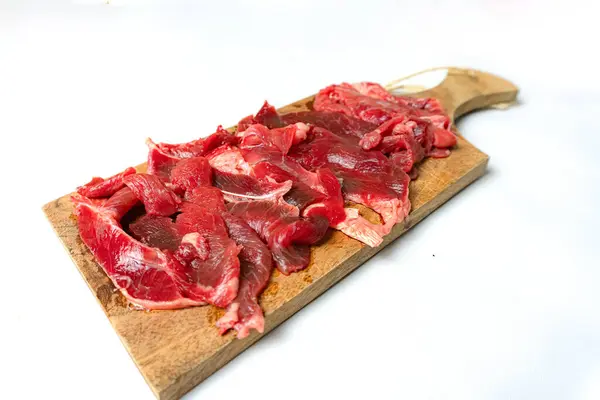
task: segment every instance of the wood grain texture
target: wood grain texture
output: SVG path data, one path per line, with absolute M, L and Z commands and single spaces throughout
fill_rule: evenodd
M 419 165 L 419 178 L 410 184 L 411 213 L 407 219 L 396 226 L 380 247 L 369 248 L 337 231 L 332 231 L 321 244 L 312 248 L 310 266 L 305 270 L 287 277 L 275 271 L 268 287 L 260 299 L 266 318 L 265 334 L 261 335 L 254 332 L 247 339 L 237 340 L 233 332 L 220 337 L 214 324 L 223 311 L 211 306 L 197 307 L 172 311 L 137 311 L 130 308 L 125 299 L 115 288 L 79 237 L 72 205 L 68 194 L 45 205 L 44 212 L 86 282 L 97 298 L 115 330 L 154 393 L 160 399 L 177 399 L 337 282 L 424 218 L 458 192 L 484 173 L 489 158 L 459 135 L 458 144 L 449 158 L 441 159 L 428 159 Z M 455 118 L 469 111 L 499 103 L 511 102 L 516 98 L 517 88 L 508 82 L 492 75 L 472 70 L 451 68 L 445 81 L 437 87 L 417 95 L 436 97 L 441 100 L 450 115 Z M 312 96 L 280 109 L 284 112 L 302 110 L 311 104 Z M 138 170 L 146 168 L 143 163 Z

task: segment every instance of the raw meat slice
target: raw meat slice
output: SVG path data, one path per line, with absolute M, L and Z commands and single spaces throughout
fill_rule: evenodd
M 274 199 L 284 195 L 292 188 L 292 181 L 277 182 L 273 180 L 265 179 L 261 179 L 253 174 L 253 170 L 242 154 L 239 148 L 226 145 L 218 148 L 206 156 L 214 170 L 214 186 L 221 189 L 227 201 Z
M 319 180 L 316 173 L 307 170 L 298 163 L 280 152 L 272 149 L 255 147 L 248 149 L 240 149 L 247 166 L 248 173 L 263 178 L 270 177 L 278 181 L 293 180 L 299 180 L 314 188 L 319 185 Z
M 439 130 L 427 121 L 417 119 L 408 122 L 406 116 L 395 117 L 379 126 L 338 112 L 304 111 L 280 115 L 276 120 L 272 117 L 269 121 L 276 121 L 276 126 L 301 122 L 323 128 L 337 135 L 344 136 L 348 135 L 357 137 L 361 139 L 360 143 L 365 150 L 375 149 L 387 154 L 401 153 L 401 157 L 396 157 L 396 161 L 402 160 L 401 165 L 405 172 L 411 172 L 416 178 L 416 172 L 412 167 L 424 158 L 426 154 L 433 156 L 443 156 L 449 152 L 437 152 L 433 146 L 452 146 L 456 139 L 453 133 L 442 129 L 438 135 L 433 134 Z
M 170 178 L 171 171 L 180 160 L 181 162 L 181 158 L 167 154 L 160 149 L 157 144 L 148 138 L 146 141 L 149 151 L 147 161 L 147 173 L 153 175 L 160 177 L 163 181 L 168 182 Z
M 281 183 L 265 180 L 260 180 L 251 176 L 242 174 L 234 174 L 215 170 L 214 175 L 214 185 L 221 190 L 226 200 L 231 201 L 246 200 L 250 199 L 257 200 L 273 199 L 281 197 L 291 189 L 292 185 L 292 181 L 286 181 Z
M 239 256 L 240 262 L 240 283 L 237 297 L 228 308 L 226 313 L 216 324 L 222 334 L 233 327 L 236 331 L 239 339 L 247 337 L 252 328 L 261 333 L 264 331 L 264 318 L 262 310 L 258 303 L 258 296 L 265 288 L 269 280 L 273 266 L 271 253 L 255 232 L 240 218 L 225 212 L 222 216 L 226 224 L 229 235 L 241 248 Z
M 182 193 L 200 186 L 210 186 L 212 183 L 212 169 L 207 159 L 203 157 L 194 157 L 179 161 L 171 171 L 170 174 L 170 181 L 179 192 Z
M 146 214 L 142 216 L 128 226 L 128 230 L 131 232 L 132 236 L 144 244 L 153 247 L 163 250 L 170 250 L 175 251 L 179 246 L 183 237 L 179 232 L 176 225 L 170 217 L 151 215 Z
M 199 207 L 216 212 L 221 212 L 225 211 L 224 198 L 222 192 L 217 188 L 210 186 L 201 186 L 185 192 L 184 200 L 180 208 L 181 212 L 193 211 Z
M 181 159 L 204 156 L 215 149 L 226 144 L 236 144 L 239 139 L 234 135 L 225 130 L 220 125 L 216 132 L 205 138 L 201 138 L 187 143 L 176 144 L 158 143 L 154 143 L 151 139 L 147 139 L 146 143 L 149 148 L 147 167 L 147 173 L 158 176 L 163 180 L 169 182 L 171 171 Z
M 223 145 L 215 149 L 206 156 L 212 168 L 225 173 L 238 174 L 244 174 L 251 175 L 251 168 L 246 161 L 239 148 L 227 145 Z
M 344 219 L 343 200 L 339 182 L 333 173 L 325 167 L 314 172 L 308 171 L 295 161 L 285 156 L 292 144 L 296 144 L 306 139 L 309 128 L 303 122 L 281 128 L 269 129 L 260 124 L 251 125 L 244 133 L 256 131 L 261 133 L 254 136 L 254 141 L 249 145 L 244 139 L 240 144 L 241 152 L 253 176 L 279 182 L 289 181 L 293 182 L 292 189 L 283 197 L 287 202 L 298 207 L 303 216 L 324 216 L 332 226 Z M 281 148 L 270 144 L 275 141 L 271 136 L 277 137 L 285 130 L 292 132 L 289 141 L 290 147 Z M 292 140 L 292 136 L 298 139 L 297 141 Z M 298 137 L 298 130 L 302 132 Z
M 78 211 L 81 234 L 91 236 L 86 242 L 111 279 L 113 269 L 118 268 L 117 275 L 127 274 L 134 281 L 129 283 L 122 277 L 113 278 L 117 287 L 129 290 L 129 285 L 139 282 L 141 286 L 130 292 L 125 293 L 131 301 L 148 309 L 167 309 L 208 303 L 226 308 L 235 297 L 238 289 L 239 271 L 238 248 L 228 235 L 223 221 L 218 214 L 224 209 L 223 199 L 213 195 L 211 201 L 215 208 L 213 213 L 202 206 L 208 205 L 205 194 L 219 190 L 209 187 L 197 187 L 188 192 L 193 205 L 177 216 L 175 222 L 165 216 L 146 214 L 129 225 L 129 229 L 141 242 L 129 236 L 117 221 L 138 202 L 138 198 L 128 186 L 115 194 L 101 207 L 94 205 L 89 199 L 79 196 L 84 202 L 75 197 Z M 169 294 L 161 294 L 159 286 L 165 284 Z M 201 196 L 203 200 L 199 201 L 192 196 Z M 105 224 L 110 233 L 104 232 Z M 132 174 L 127 180 L 137 176 Z M 159 292 L 155 296 L 153 290 Z
M 75 212 L 78 217 L 78 225 L 81 238 L 114 284 L 131 303 L 139 307 L 147 309 L 172 309 L 204 304 L 202 300 L 193 300 L 184 296 L 180 290 L 171 272 L 171 261 L 167 255 L 159 250 L 145 245 L 132 238 L 124 232 L 115 216 L 121 213 L 114 210 L 123 209 L 122 205 L 115 208 L 98 207 L 86 198 L 75 194 L 72 198 L 75 204 Z M 125 199 L 131 191 L 125 187 L 119 196 L 121 200 Z M 115 199 L 113 205 L 119 202 Z M 112 197 L 117 196 L 119 192 Z
M 434 114 L 443 114 L 444 112 L 443 108 L 439 100 L 432 98 L 415 98 L 403 96 L 396 96 L 389 92 L 379 84 L 368 82 L 361 82 L 352 85 L 353 88 L 363 95 L 376 99 L 384 100 L 416 109 L 426 110 Z
M 298 208 L 303 213 L 306 208 L 315 203 L 320 203 L 327 200 L 327 196 L 326 195 L 318 191 L 312 189 L 307 185 L 301 182 L 294 182 L 290 191 L 286 193 L 283 197 L 284 201 Z
M 385 154 L 398 153 L 403 153 L 403 170 L 408 173 L 416 163 L 420 162 L 431 149 L 434 142 L 433 134 L 435 127 L 424 121 L 406 121 L 406 116 L 395 117 L 379 126 L 338 113 L 333 113 L 314 111 L 292 113 L 281 116 L 281 120 L 286 122 L 303 121 L 328 130 L 337 135 L 348 135 L 361 138 L 359 144 L 366 150 L 376 149 L 381 151 Z M 444 144 L 451 144 L 447 140 Z
M 327 219 L 331 227 L 341 230 L 348 235 L 373 247 L 379 245 L 383 240 L 382 236 L 389 232 L 388 224 L 384 227 L 377 227 L 360 216 L 344 209 L 344 201 L 339 181 L 329 168 L 317 168 L 315 172 L 309 171 L 297 162 L 286 156 L 279 150 L 268 146 L 259 147 L 257 141 L 247 148 L 242 140 L 241 144 L 243 157 L 248 162 L 244 170 L 250 170 L 252 174 L 256 176 L 270 178 L 276 181 L 290 180 L 294 182 L 291 190 L 284 196 L 284 200 L 293 205 L 297 206 L 305 217 L 313 217 L 320 216 Z M 260 139 L 277 130 L 275 129 L 268 130 L 262 127 Z M 355 151 L 361 151 L 353 137 L 349 137 L 353 142 Z M 262 125 L 252 125 L 246 131 L 250 131 Z M 353 225 L 360 226 L 360 229 L 352 228 Z M 352 215 L 351 220 L 344 220 Z
M 322 217 L 315 217 L 298 219 L 282 225 L 277 229 L 271 231 L 271 235 L 269 241 L 269 246 L 278 269 L 285 275 L 305 269 L 310 261 L 310 245 L 317 243 L 325 234 L 329 226 L 327 219 Z
M 234 241 L 229 238 L 223 219 L 218 214 L 202 208 L 197 208 L 177 215 L 175 223 L 179 232 L 183 236 L 181 244 L 174 254 L 173 274 L 186 296 L 194 300 L 203 301 L 222 307 L 226 307 L 233 301 L 237 294 L 239 282 L 240 264 L 237 256 L 240 250 Z
M 449 117 L 444 114 L 440 103 L 434 99 L 415 99 L 392 95 L 379 85 L 367 82 L 353 85 L 345 83 L 339 85 L 332 85 L 320 91 L 315 98 L 314 105 L 315 110 L 321 111 L 338 112 L 379 125 L 395 118 L 403 117 L 403 121 L 398 120 L 394 125 L 401 124 L 411 131 L 428 153 L 434 144 L 438 147 L 450 147 L 456 144 L 456 136 L 449 129 L 451 121 Z M 365 148 L 374 148 L 378 140 L 365 141 Z M 423 132 L 429 132 L 432 134 L 423 136 Z M 379 136 L 375 133 L 373 139 Z
M 344 198 L 353 202 L 365 205 L 380 214 L 383 221 L 382 231 L 384 235 L 389 233 L 395 224 L 402 221 L 407 216 L 410 211 L 410 202 L 408 198 L 408 186 L 410 179 L 401 169 L 393 173 L 376 173 L 364 174 L 348 171 L 340 171 L 339 174 L 344 181 L 343 190 Z
M 316 111 L 305 111 L 301 112 L 289 113 L 280 116 L 280 123 L 287 124 L 302 122 L 323 128 L 332 132 L 338 135 L 345 135 L 356 136 L 361 138 L 367 133 L 377 128 L 379 125 L 368 122 L 340 113 Z
M 224 129 L 220 124 L 217 128 L 216 132 L 204 138 L 197 139 L 186 143 L 176 144 L 158 143 L 156 145 L 161 152 L 170 156 L 181 159 L 182 158 L 188 158 L 200 156 L 204 156 L 216 148 L 226 144 L 234 145 L 238 142 L 238 138 Z
M 127 212 L 132 209 L 135 205 L 139 203 L 139 200 L 132 190 L 127 187 L 124 187 L 118 191 L 102 204 L 95 204 L 102 206 L 103 210 L 110 214 L 116 221 L 120 221 Z
M 285 275 L 301 270 L 307 267 L 310 260 L 310 245 L 319 241 L 324 235 L 329 224 L 325 218 L 312 218 L 308 219 L 299 217 L 299 209 L 280 200 L 278 201 L 262 201 L 234 202 L 227 205 L 229 212 L 240 217 L 253 229 L 258 233 L 262 240 L 266 242 L 273 255 L 277 268 Z
M 123 179 L 124 182 L 143 203 L 148 214 L 167 216 L 174 214 L 178 209 L 181 201 L 177 195 L 164 185 L 164 184 L 156 175 L 142 174 L 129 175 Z
M 346 83 L 328 86 L 320 91 L 315 98 L 314 109 L 320 111 L 340 112 L 379 125 L 395 116 L 405 115 L 415 117 L 421 117 L 429 120 L 433 117 L 433 122 L 442 128 L 448 128 L 450 124 L 449 116 L 443 115 L 441 104 L 436 99 L 416 99 L 392 95 L 379 85 L 374 83 L 364 82 L 353 85 Z
M 99 177 L 95 177 L 88 183 L 77 188 L 77 192 L 81 195 L 91 198 L 96 198 L 109 197 L 125 186 L 123 182 L 123 177 L 132 174 L 136 174 L 136 169 L 130 167 L 115 175 L 105 179 Z
M 266 126 L 270 128 L 279 128 L 285 125 L 281 123 L 280 118 L 275 108 L 265 101 L 261 109 L 257 112 L 255 116 L 251 115 L 244 118 L 238 123 L 237 127 L 237 131 L 241 132 L 245 131 L 248 127 L 254 124 L 261 124 Z
M 308 170 L 315 170 L 319 168 L 330 168 L 342 182 L 342 191 L 346 200 L 362 204 L 371 208 L 382 216 L 386 235 L 390 231 L 394 224 L 402 220 L 407 214 L 410 209 L 410 203 L 408 199 L 408 188 L 409 178 L 396 164 L 392 162 L 379 151 L 364 151 L 358 145 L 358 139 L 350 136 L 339 136 L 319 127 L 313 129 L 308 140 L 292 148 L 289 156 L 297 161 Z
M 252 173 L 260 178 L 270 179 L 279 182 L 285 181 L 293 183 L 292 190 L 285 195 L 284 199 L 293 205 L 298 206 L 302 215 L 307 216 L 321 215 L 328 219 L 333 226 L 344 219 L 343 202 L 340 185 L 337 179 L 330 170 L 323 168 L 313 172 L 307 170 L 298 163 L 276 150 L 255 147 L 255 148 L 242 150 L 244 157 L 252 169 Z
M 400 164 L 404 172 L 409 172 L 415 164 L 421 161 L 425 156 L 425 154 L 430 152 L 433 144 L 433 126 L 428 123 L 422 129 L 413 121 L 407 121 L 405 116 L 392 118 L 374 130 L 364 135 L 359 142 L 362 148 L 366 150 L 377 149 L 386 154 L 402 152 L 402 163 Z
M 256 146 L 276 149 L 283 154 L 287 154 L 292 145 L 299 143 L 306 139 L 309 128 L 306 124 L 300 122 L 295 124 L 291 124 L 283 127 L 270 129 L 261 124 L 255 124 L 250 126 L 242 132 L 237 134 L 241 139 L 238 147 L 251 148 Z
M 327 219 L 332 227 L 336 225 L 345 219 L 344 206 L 344 201 L 340 183 L 338 179 L 330 169 L 326 168 L 318 168 L 316 173 L 318 184 L 313 187 L 326 197 L 322 199 L 317 198 L 311 202 L 308 206 L 303 208 L 302 215 L 306 217 L 312 217 L 321 216 Z

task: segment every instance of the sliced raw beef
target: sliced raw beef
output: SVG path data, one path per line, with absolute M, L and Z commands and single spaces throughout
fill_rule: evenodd
M 245 131 L 248 127 L 254 124 L 261 124 L 266 126 L 270 128 L 279 128 L 285 125 L 281 123 L 279 115 L 275 108 L 265 101 L 261 109 L 257 112 L 255 116 L 251 115 L 244 118 L 238 123 L 237 127 L 237 131 L 241 132 Z
M 415 99 L 392 95 L 379 85 L 365 82 L 353 85 L 345 83 L 340 85 L 332 85 L 320 91 L 315 98 L 314 105 L 315 110 L 342 113 L 377 125 L 381 125 L 393 119 L 394 123 L 384 127 L 379 127 L 361 141 L 361 145 L 366 149 L 373 149 L 380 145 L 381 141 L 385 134 L 394 134 L 398 132 L 411 132 L 425 150 L 426 154 L 432 151 L 437 154 L 432 148 L 442 148 L 454 146 L 456 142 L 456 136 L 449 130 L 451 121 L 449 117 L 445 115 L 439 102 L 434 99 Z
M 237 332 L 237 337 L 241 339 L 249 335 L 251 329 L 255 329 L 262 334 L 264 330 L 264 318 L 262 310 L 258 302 L 258 296 L 265 288 L 269 280 L 273 266 L 271 253 L 252 228 L 241 219 L 225 212 L 222 216 L 226 224 L 229 235 L 241 248 L 239 256 L 240 262 L 240 283 L 237 296 L 228 308 L 226 313 L 216 324 L 222 334 L 233 327 Z
M 290 191 L 284 197 L 285 201 L 298 207 L 304 217 L 319 216 L 327 219 L 331 227 L 338 229 L 350 236 L 372 247 L 379 245 L 383 240 L 383 236 L 388 233 L 391 228 L 387 226 L 379 226 L 371 223 L 352 211 L 344 209 L 344 200 L 338 179 L 331 170 L 326 167 L 316 168 L 313 173 L 291 158 L 286 156 L 278 149 L 268 145 L 260 146 L 255 142 L 248 148 L 243 141 L 239 144 L 244 160 L 248 163 L 242 170 L 248 170 L 255 176 L 272 179 L 279 182 L 289 180 L 295 183 Z M 263 126 L 255 124 L 250 126 L 245 132 L 251 131 L 260 127 L 262 137 L 268 137 L 270 133 L 275 133 L 282 128 L 269 130 Z M 362 151 L 356 144 L 358 139 L 341 135 L 352 140 L 355 151 Z M 385 161 L 385 156 L 381 156 Z
M 261 239 L 267 243 L 277 267 L 285 275 L 304 269 L 308 266 L 310 259 L 310 245 L 319 241 L 325 234 L 329 224 L 325 218 L 300 218 L 298 209 L 281 200 L 276 202 L 270 201 L 254 201 L 229 203 L 227 206 L 230 213 L 240 217 L 253 229 L 257 232 Z
M 305 122 L 325 129 L 337 135 L 343 136 L 348 135 L 360 138 L 359 145 L 366 150 L 376 149 L 381 151 L 385 154 L 400 154 L 395 158 L 402 161 L 400 165 L 405 172 L 411 171 L 414 165 L 422 160 L 427 152 L 431 154 L 431 148 L 433 144 L 433 132 L 431 124 L 420 120 L 420 125 L 415 122 L 404 124 L 406 117 L 396 117 L 379 126 L 341 113 L 314 111 L 306 111 L 281 115 L 279 120 L 284 123 L 290 123 Z
M 193 158 L 184 159 L 178 162 L 170 172 L 170 181 L 177 190 L 182 193 L 200 186 L 210 186 L 212 183 L 212 169 L 207 159 L 203 157 L 191 157 Z
M 240 264 L 237 256 L 240 250 L 234 241 L 229 238 L 224 222 L 219 214 L 202 208 L 197 208 L 179 214 L 176 218 L 177 229 L 182 236 L 181 244 L 174 253 L 174 257 L 178 262 L 173 263 L 174 275 L 187 297 L 196 300 L 201 300 L 220 307 L 226 307 L 233 301 L 237 294 L 239 282 Z
M 227 144 L 236 144 L 240 139 L 219 126 L 216 132 L 205 138 L 201 138 L 187 143 L 176 144 L 158 143 L 154 143 L 151 139 L 147 139 L 146 143 L 149 148 L 147 173 L 158 176 L 165 181 L 169 181 L 171 171 L 181 159 L 204 156 L 218 147 Z
M 181 158 L 170 155 L 162 151 L 158 146 L 158 145 L 148 138 L 145 142 L 149 149 L 147 161 L 147 173 L 153 175 L 160 177 L 163 181 L 168 182 L 170 178 L 171 171 L 180 160 L 181 162 Z
M 293 182 L 292 189 L 283 197 L 287 202 L 298 207 L 303 216 L 315 216 L 319 215 L 327 218 L 332 226 L 344 219 L 343 202 L 340 185 L 336 177 L 330 170 L 323 168 L 313 172 L 307 170 L 294 160 L 288 157 L 277 149 L 273 148 L 256 146 L 248 148 L 242 148 L 242 153 L 250 168 L 253 175 L 266 180 L 272 180 L 278 182 Z M 251 129 L 260 125 L 252 125 Z M 274 129 L 269 132 L 275 132 L 278 130 Z
M 251 174 L 251 168 L 244 158 L 238 147 L 224 145 L 215 149 L 206 156 L 212 168 L 222 172 L 234 174 Z
M 94 178 L 73 196 L 81 238 L 118 289 L 135 305 L 148 309 L 172 309 L 209 303 L 228 310 L 216 324 L 221 333 L 234 328 L 239 338 L 246 337 L 252 329 L 264 332 L 264 316 L 257 299 L 267 285 L 274 265 L 286 275 L 309 266 L 311 246 L 321 240 L 330 226 L 371 246 L 379 245 L 395 224 L 405 218 L 410 209 L 407 172 L 416 176 L 414 165 L 426 157 L 447 157 L 457 138 L 450 130 L 450 120 L 437 100 L 394 96 L 375 83 L 335 85 L 324 89 L 315 97 L 314 110 L 280 115 L 266 102 L 256 115 L 242 119 L 234 135 L 219 127 L 211 136 L 179 144 L 155 143 L 147 139 L 149 149 L 147 173 L 137 174 L 132 167 L 108 179 Z M 365 205 L 380 214 L 380 223 L 373 223 L 363 217 L 356 208 L 345 207 L 345 201 Z
M 241 174 L 234 174 L 215 170 L 214 177 L 214 185 L 222 191 L 226 200 L 231 201 L 242 201 L 250 199 L 257 200 L 273 199 L 284 196 L 292 187 L 292 182 L 288 181 L 280 183 L 266 180 L 260 180 L 252 176 Z
M 361 94 L 374 99 L 384 100 L 414 109 L 423 110 L 433 115 L 441 114 L 445 113 L 441 104 L 436 98 L 414 98 L 403 96 L 397 96 L 392 94 L 379 84 L 368 82 L 359 82 L 351 86 Z
M 361 139 L 358 144 L 365 150 L 377 149 L 386 154 L 400 154 L 395 158 L 402 161 L 400 165 L 405 172 L 411 171 L 414 165 L 422 160 L 426 153 L 431 153 L 431 148 L 433 144 L 433 126 L 425 121 L 420 121 L 420 125 L 414 122 L 405 123 L 406 117 L 396 117 L 378 126 L 340 113 L 315 111 L 304 111 L 306 112 L 291 113 L 280 116 L 280 121 L 284 123 L 290 123 L 305 122 L 325 129 L 337 135 L 344 136 L 354 136 Z
M 339 113 L 316 111 L 304 111 L 302 112 L 289 113 L 280 116 L 281 123 L 286 124 L 290 124 L 302 122 L 326 129 L 338 135 L 345 135 L 356 136 L 361 138 L 367 133 L 372 131 L 378 127 L 378 125 L 356 118 Z
M 133 199 L 137 200 L 126 187 L 118 198 L 103 207 L 97 207 L 88 199 L 79 195 L 74 195 L 75 212 L 78 217 L 78 225 L 81 238 L 114 284 L 129 301 L 133 304 L 146 309 L 172 309 L 204 304 L 203 300 L 193 300 L 184 296 L 171 270 L 172 262 L 166 254 L 159 250 L 140 243 L 123 231 L 118 220 L 126 208 L 131 204 Z
M 186 143 L 176 144 L 159 143 L 155 145 L 164 153 L 176 158 L 188 158 L 200 156 L 204 156 L 216 148 L 225 144 L 229 144 L 233 145 L 237 143 L 238 139 L 235 135 L 233 135 L 219 125 L 216 132 L 206 137 L 191 141 Z
M 139 203 L 139 200 L 132 190 L 127 187 L 124 187 L 111 196 L 111 197 L 101 204 L 104 210 L 108 213 L 110 213 L 115 220 L 120 221 L 123 216 L 132 209 L 135 205 Z
M 305 142 L 293 147 L 289 156 L 297 161 L 308 170 L 315 170 L 321 168 L 329 168 L 342 180 L 342 191 L 346 200 L 362 204 L 381 214 L 384 224 L 381 232 L 389 233 L 394 224 L 403 220 L 410 210 L 410 203 L 408 199 L 408 188 L 409 178 L 402 170 L 379 151 L 364 151 L 358 145 L 358 139 L 350 136 L 339 136 L 319 127 L 312 130 L 309 138 Z
M 399 154 L 395 160 L 403 160 L 399 164 L 405 172 L 410 172 L 414 165 L 422 160 L 426 155 L 431 153 L 434 142 L 434 132 L 436 129 L 433 125 L 423 120 L 408 120 L 402 116 L 400 117 L 395 117 L 391 119 L 372 131 L 364 135 L 359 142 L 360 146 L 366 150 L 376 149 L 381 151 L 386 154 L 395 153 Z
M 350 201 L 364 205 L 379 213 L 383 221 L 383 224 L 380 232 L 384 235 L 388 234 L 396 223 L 403 221 L 410 211 L 410 202 L 408 198 L 408 186 L 410 179 L 407 174 L 400 169 L 387 172 L 365 174 L 354 171 L 339 171 L 339 176 L 343 179 L 344 183 L 343 188 L 344 198 Z
M 199 207 L 216 212 L 221 212 L 225 211 L 224 199 L 223 194 L 219 189 L 211 186 L 202 186 L 186 191 L 184 196 L 184 200 L 179 210 L 183 212 L 192 211 Z
M 292 188 L 292 181 L 287 181 L 277 182 L 273 180 L 265 179 L 261 179 L 253 174 L 252 168 L 244 158 L 241 151 L 237 147 L 225 146 L 217 148 L 206 156 L 214 170 L 214 186 L 222 190 L 226 200 L 233 201 L 275 199 L 284 195 Z
M 378 246 L 383 240 L 383 236 L 389 233 L 395 223 L 403 220 L 410 210 L 410 203 L 408 199 L 408 189 L 409 177 L 403 172 L 412 170 L 414 158 L 405 156 L 406 152 L 397 153 L 391 161 L 379 151 L 364 151 L 359 145 L 359 139 L 373 128 L 373 124 L 337 113 L 308 111 L 279 116 L 267 102 L 252 122 L 260 121 L 259 115 L 268 113 L 271 123 L 275 124 L 304 122 L 336 129 L 336 134 L 318 127 L 308 134 L 308 139 L 292 146 L 289 157 L 285 157 L 264 147 L 242 149 L 243 155 L 255 174 L 265 173 L 274 179 L 290 179 L 296 182 L 309 182 L 309 188 L 324 193 L 312 171 L 332 170 L 342 182 L 342 192 L 346 200 L 362 204 L 373 209 L 380 214 L 383 220 L 383 225 L 374 224 L 363 218 L 354 209 L 343 209 L 343 201 L 336 202 L 337 207 L 327 206 L 320 210 L 335 210 L 337 216 L 334 222 L 329 218 L 331 226 L 373 247 Z M 285 199 L 289 202 L 300 207 L 310 204 L 310 194 L 305 195 L 306 190 L 297 190 L 294 186 Z M 415 145 L 414 152 L 417 156 L 421 146 Z M 315 203 L 323 200 L 315 196 Z M 416 142 L 412 136 L 408 141 Z M 251 125 L 249 129 L 258 125 Z M 294 196 L 300 199 L 295 201 Z
M 131 232 L 132 236 L 144 244 L 153 247 L 163 250 L 170 250 L 175 251 L 179 246 L 182 240 L 182 236 L 173 220 L 169 217 L 147 214 L 140 217 L 128 226 L 128 230 Z
M 136 170 L 130 166 L 122 172 L 105 179 L 99 177 L 95 177 L 88 183 L 77 188 L 78 193 L 89 198 L 96 198 L 109 197 L 125 186 L 123 182 L 123 177 L 128 175 L 135 174 Z
M 423 119 L 415 118 L 411 120 L 405 116 L 394 117 L 380 125 L 369 122 L 338 112 L 316 111 L 305 111 L 278 115 L 273 107 L 266 103 L 253 120 L 254 124 L 260 121 L 271 124 L 269 128 L 283 126 L 287 124 L 296 124 L 300 122 L 323 128 L 337 135 L 348 135 L 357 137 L 361 139 L 359 143 L 365 150 L 380 150 L 385 154 L 394 155 L 395 162 L 406 172 L 411 172 L 416 178 L 416 171 L 412 168 L 427 155 L 434 157 L 445 157 L 449 155 L 449 151 L 441 148 L 454 146 L 456 139 L 455 135 L 449 130 L 436 128 L 433 124 Z M 263 120 L 259 119 L 260 114 L 268 114 L 270 118 Z
M 306 139 L 307 134 L 310 128 L 305 124 L 300 122 L 295 124 L 291 124 L 283 127 L 270 129 L 261 124 L 250 125 L 244 132 L 237 133 L 241 140 L 238 147 L 249 148 L 255 147 L 268 148 L 272 148 L 277 150 L 283 154 L 287 154 L 292 145 L 299 143 Z
M 374 83 L 364 82 L 352 85 L 347 83 L 328 86 L 320 91 L 315 98 L 313 108 L 318 111 L 339 112 L 348 115 L 379 125 L 395 116 L 403 115 L 423 118 L 435 124 L 441 128 L 448 128 L 450 124 L 450 118 L 444 114 L 441 105 L 436 99 L 416 99 L 392 95 L 379 85 Z
M 178 209 L 181 201 L 175 193 L 165 186 L 163 182 L 155 175 L 143 174 L 129 175 L 123 179 L 124 182 L 143 203 L 148 214 L 167 216 L 174 214 Z

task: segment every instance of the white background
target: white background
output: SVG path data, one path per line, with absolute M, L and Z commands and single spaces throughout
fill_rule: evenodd
M 310 398 L 397 399 L 600 399 L 600 266 L 599 257 L 600 147 L 599 11 L 591 2 L 515 1 L 295 1 L 181 2 L 15 1 L 0 1 L 0 132 L 2 188 L 2 258 L 0 368 L 2 398 L 152 399 L 151 393 L 41 212 L 41 206 L 95 176 L 106 176 L 146 158 L 145 137 L 174 142 L 210 134 L 219 123 L 227 126 L 257 109 L 265 98 L 279 107 L 335 82 L 366 80 L 385 82 L 431 66 L 450 65 L 473 67 L 502 75 L 521 87 L 520 106 L 504 111 L 490 110 L 471 114 L 457 123 L 463 135 L 492 157 L 488 173 L 396 242 L 195 389 L 187 398 L 302 399 Z

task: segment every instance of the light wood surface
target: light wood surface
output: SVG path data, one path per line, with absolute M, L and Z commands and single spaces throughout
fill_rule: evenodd
M 255 332 L 245 339 L 239 341 L 232 332 L 220 337 L 214 324 L 222 314 L 221 310 L 211 306 L 197 307 L 172 311 L 137 311 L 129 308 L 125 299 L 114 287 L 79 237 L 72 205 L 68 194 L 45 205 L 44 212 L 83 277 L 97 298 L 115 330 L 154 393 L 160 399 L 175 399 L 180 397 L 352 271 L 424 218 L 454 195 L 483 174 L 489 157 L 459 135 L 458 145 L 446 159 L 428 159 L 419 165 L 419 178 L 410 184 L 411 213 L 406 220 L 398 224 L 378 248 L 369 248 L 337 231 L 332 231 L 321 244 L 312 248 L 310 266 L 305 270 L 287 277 L 275 271 L 269 285 L 260 299 L 266 318 L 265 334 L 261 335 Z M 416 97 L 432 96 L 440 99 L 450 115 L 456 118 L 472 110 L 515 101 L 518 89 L 509 82 L 489 74 L 467 69 L 450 68 L 446 79 L 438 86 L 425 92 L 412 95 Z M 312 96 L 279 109 L 284 112 L 303 110 L 311 104 Z M 98 381 L 104 381 L 104 377 L 99 376 Z M 138 169 L 146 168 L 144 163 Z

